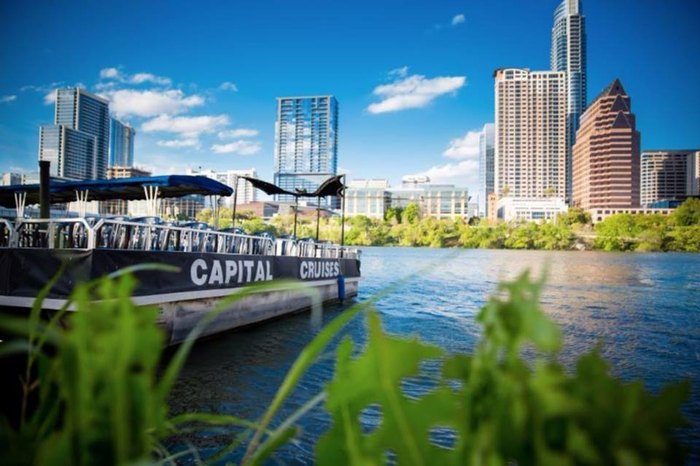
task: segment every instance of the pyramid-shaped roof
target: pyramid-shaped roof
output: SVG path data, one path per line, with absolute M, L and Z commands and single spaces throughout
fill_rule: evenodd
M 619 79 L 617 77 L 613 82 L 606 87 L 593 101 L 594 102 L 604 97 L 619 95 L 627 95 L 627 94 Z
M 620 112 L 619 112 L 616 117 L 611 127 L 614 129 L 631 128 L 632 126 L 629 120 L 625 114 L 626 113 Z
M 625 112 L 629 112 L 631 110 L 630 109 L 626 101 L 622 96 L 618 94 L 616 97 L 610 110 L 611 111 Z

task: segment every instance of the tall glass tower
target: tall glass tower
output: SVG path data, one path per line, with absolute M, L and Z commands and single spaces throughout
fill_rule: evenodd
M 119 120 L 112 118 L 110 128 L 109 162 L 109 166 L 129 167 L 133 167 L 134 157 L 134 144 L 135 130 L 131 127 L 122 123 Z
M 337 173 L 338 104 L 334 96 L 310 96 L 308 97 L 288 97 L 278 98 L 277 115 L 275 130 L 274 182 L 285 190 L 292 191 L 298 189 L 312 192 L 324 181 Z M 329 207 L 339 207 L 339 198 L 329 198 L 326 202 Z M 292 196 L 277 196 L 276 200 L 284 202 L 294 202 Z
M 57 89 L 54 125 L 40 126 L 39 160 L 51 160 L 51 174 L 54 176 L 79 179 L 105 179 L 107 173 L 110 124 L 108 101 L 81 88 Z
M 552 39 L 550 60 L 552 71 L 563 71 L 567 73 L 567 146 L 566 169 L 566 198 L 570 202 L 572 191 L 572 148 L 574 144 L 581 114 L 585 111 L 587 103 L 586 52 L 585 18 L 582 13 L 580 0 L 563 0 L 554 13 L 554 21 L 552 29 Z
M 495 192 L 495 184 L 494 180 L 495 170 L 495 125 L 492 123 L 486 123 L 480 133 L 479 144 L 479 179 L 480 183 L 479 198 L 479 211 L 484 217 L 488 217 L 488 194 Z

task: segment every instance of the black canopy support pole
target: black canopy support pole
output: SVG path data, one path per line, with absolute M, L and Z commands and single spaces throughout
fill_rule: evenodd
M 232 228 L 235 228 L 236 215 L 237 207 L 237 202 L 238 186 L 239 182 L 238 181 L 238 177 L 235 177 L 234 180 L 234 194 L 232 212 Z
M 341 216 L 341 237 L 340 244 L 342 248 L 344 245 L 344 241 L 345 219 L 345 207 L 346 209 L 345 202 L 345 181 L 346 175 L 343 175 L 343 186 L 339 192 L 341 200 L 342 205 Z
M 317 216 L 316 235 L 316 239 L 317 243 L 319 239 L 320 217 L 320 208 L 321 210 L 320 201 L 321 197 L 317 197 Z
M 298 196 L 295 196 L 294 215 L 294 219 L 293 236 L 295 240 L 297 237 L 297 225 L 298 205 Z
M 39 160 L 40 178 L 40 191 L 39 195 L 40 201 L 40 218 L 46 219 L 50 217 L 50 201 L 49 197 L 50 187 L 50 161 L 44 160 Z

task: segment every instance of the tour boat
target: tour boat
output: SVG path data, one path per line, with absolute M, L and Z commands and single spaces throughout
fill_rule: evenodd
M 230 303 L 208 326 L 202 336 L 233 329 L 307 309 L 312 302 L 308 287 L 324 302 L 356 296 L 360 277 L 360 250 L 315 240 L 249 235 L 234 231 L 223 231 L 205 226 L 162 221 L 156 216 L 135 219 L 91 216 L 85 214 L 87 201 L 117 199 L 129 200 L 145 199 L 154 214 L 160 198 L 196 194 L 210 196 L 231 196 L 233 189 L 221 183 L 202 176 L 162 176 L 71 182 L 55 182 L 43 190 L 50 203 L 78 202 L 78 217 L 52 218 L 46 213 L 39 218 L 24 218 L 24 206 L 39 203 L 42 189 L 39 185 L 20 185 L 0 187 L 0 205 L 8 207 L 13 203 L 17 211 L 16 219 L 0 219 L 0 307 L 28 311 L 42 287 L 64 266 L 63 272 L 42 304 L 43 309 L 56 310 L 65 306 L 72 289 L 78 281 L 93 279 L 134 265 L 153 263 L 175 266 L 176 271 L 146 270 L 134 272 L 139 281 L 132 298 L 137 305 L 156 305 L 159 309 L 159 323 L 165 329 L 169 345 L 182 342 L 196 323 L 220 301 L 253 283 L 272 282 L 271 288 Z M 274 280 L 290 279 L 300 282 L 300 287 L 276 286 Z M 260 181 L 259 186 L 275 186 Z

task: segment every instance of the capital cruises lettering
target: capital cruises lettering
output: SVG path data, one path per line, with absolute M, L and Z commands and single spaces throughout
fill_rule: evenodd
M 202 286 L 206 284 L 213 285 L 217 285 L 237 283 L 238 284 L 270 280 L 274 279 L 271 272 L 271 261 L 267 260 L 214 260 L 209 262 L 201 258 L 193 261 L 190 270 L 190 276 L 193 283 L 198 286 Z
M 302 261 L 300 265 L 300 279 L 315 278 L 315 279 L 322 278 L 333 278 L 339 276 L 339 262 L 307 261 Z

